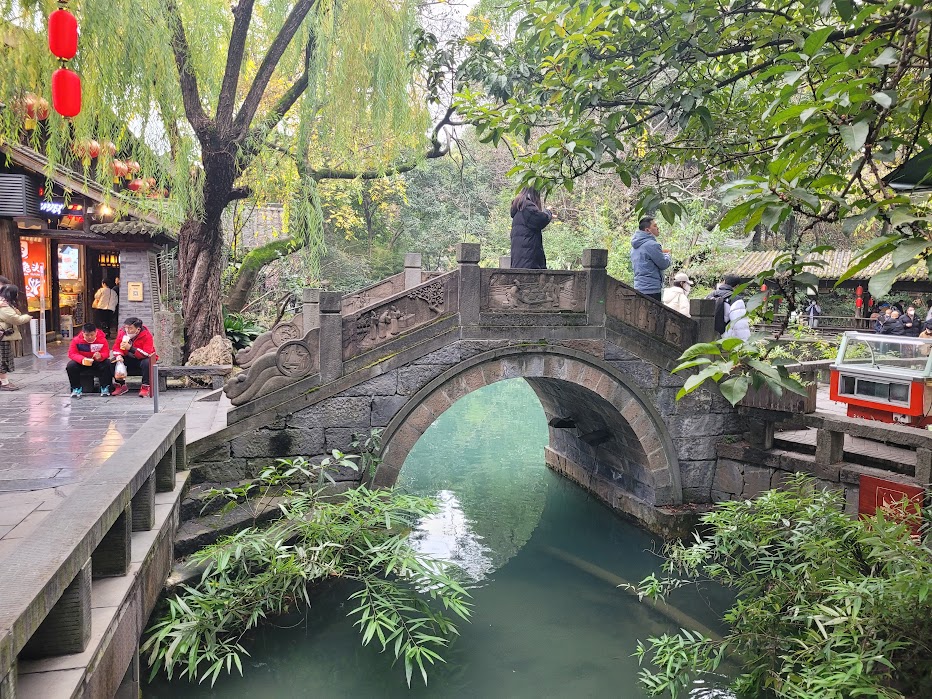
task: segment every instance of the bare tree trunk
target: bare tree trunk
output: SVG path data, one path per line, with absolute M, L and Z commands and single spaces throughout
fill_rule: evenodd
M 178 269 L 182 290 L 182 310 L 187 336 L 185 358 L 193 351 L 207 345 L 214 336 L 224 334 L 221 303 L 220 281 L 222 270 L 222 214 L 229 201 L 237 171 L 233 158 L 226 152 L 205 152 L 203 156 L 205 175 L 203 219 L 198 219 L 191 215 L 182 226 L 179 235 Z

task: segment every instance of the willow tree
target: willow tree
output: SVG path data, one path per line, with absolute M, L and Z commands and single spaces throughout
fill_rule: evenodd
M 423 149 L 427 127 L 425 113 L 412 102 L 412 71 L 409 48 L 416 20 L 412 3 L 385 0 L 242 0 L 234 6 L 220 0 L 117 0 L 104 3 L 82 3 L 76 10 L 81 30 L 79 53 L 72 63 L 84 82 L 84 109 L 71 121 L 52 114 L 44 126 L 24 134 L 21 110 L 16 108 L 28 92 L 50 97 L 49 79 L 55 65 L 42 40 L 45 18 L 56 3 L 0 0 L 4 48 L 0 53 L 0 101 L 11 107 L 0 112 L 0 140 L 30 140 L 45 150 L 52 165 L 70 159 L 73 141 L 89 137 L 116 142 L 119 156 L 132 157 L 171 191 L 170 199 L 133 202 L 157 210 L 162 217 L 179 225 L 178 267 L 189 350 L 202 346 L 222 331 L 220 282 L 223 241 L 221 215 L 231 201 L 249 196 L 253 186 L 260 185 L 266 172 L 256 165 L 271 146 L 301 142 L 304 154 L 322 142 L 342 170 L 369 169 L 407 158 L 409 149 Z M 292 235 L 313 243 L 319 234 L 312 177 L 293 177 L 281 197 L 292 202 Z M 110 156 L 105 151 L 96 162 L 84 161 L 86 175 L 105 183 L 110 179 Z M 251 173 L 250 187 L 242 179 L 247 170 Z

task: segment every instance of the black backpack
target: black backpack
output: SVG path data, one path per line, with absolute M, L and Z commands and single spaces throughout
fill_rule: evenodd
M 714 327 L 716 332 L 721 335 L 725 332 L 729 320 L 726 316 L 726 303 L 732 294 L 731 290 L 719 289 L 715 290 L 706 297 L 712 299 L 716 302 L 714 317 Z

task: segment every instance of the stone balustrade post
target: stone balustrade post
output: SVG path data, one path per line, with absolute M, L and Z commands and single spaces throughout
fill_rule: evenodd
M 89 559 L 82 567 L 72 582 L 66 589 L 21 651 L 20 658 L 31 659 L 79 653 L 86 649 L 91 635 L 91 603 L 92 563 Z
M 155 473 L 155 488 L 156 492 L 170 492 L 174 490 L 176 473 L 179 470 L 185 470 L 183 462 L 179 467 L 179 460 L 177 452 L 179 449 L 179 441 L 181 444 L 180 448 L 183 456 L 185 447 L 183 439 L 179 439 L 171 446 L 159 461 L 156 466 Z
M 690 313 L 692 318 L 698 322 L 698 331 L 696 341 L 702 343 L 714 342 L 718 337 L 714 327 L 715 305 L 714 299 L 692 299 L 690 302 Z
M 605 320 L 605 309 L 607 282 L 607 263 L 608 251 L 604 249 L 583 249 L 582 266 L 587 272 L 586 309 L 588 325 L 603 325 Z
M 127 573 L 131 561 L 132 505 L 128 504 L 101 540 L 91 557 L 92 567 L 92 574 L 94 578 L 123 576 Z
M 815 463 L 821 465 L 832 465 L 843 461 L 844 445 L 844 433 L 823 428 L 817 429 L 817 439 L 815 457 Z
M 775 422 L 768 420 L 762 420 L 749 418 L 747 421 L 749 429 L 748 434 L 748 440 L 751 445 L 763 449 L 772 449 L 774 445 L 775 433 Z
M 131 501 L 132 527 L 132 531 L 148 531 L 154 528 L 155 516 L 154 508 L 155 504 L 156 480 L 156 474 L 152 473 L 146 480 L 133 497 Z
M 306 333 L 315 328 L 319 327 L 319 303 L 320 289 L 304 288 L 302 296 L 302 307 L 304 327 L 304 332 Z
M 922 447 L 916 448 L 916 458 L 915 479 L 920 486 L 928 486 L 932 480 L 932 450 Z
M 458 298 L 460 323 L 465 326 L 478 326 L 481 301 L 481 272 L 478 264 L 480 259 L 480 245 L 476 243 L 457 243 L 456 248 L 456 257 L 459 274 Z
M 420 253 L 406 253 L 404 260 L 404 286 L 405 290 L 410 289 L 421 284 L 422 257 Z
M 341 292 L 321 291 L 319 295 L 319 370 L 321 383 L 327 383 L 341 377 L 343 373 L 342 300 Z
M 499 269 L 511 269 L 511 255 L 504 255 L 499 257 Z

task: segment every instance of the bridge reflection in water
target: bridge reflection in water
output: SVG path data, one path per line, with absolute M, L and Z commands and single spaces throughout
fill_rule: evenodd
M 417 529 L 418 547 L 463 564 L 476 582 L 473 589 L 474 615 L 445 655 L 449 663 L 432 670 L 429 687 L 405 687 L 403 670 L 373 648 L 360 648 L 359 637 L 346 618 L 346 587 L 338 586 L 317 598 L 307 620 L 292 617 L 262 630 L 250 644 L 244 678 L 223 678 L 213 690 L 184 683 L 158 683 L 145 689 L 144 696 L 177 699 L 204 697 L 279 699 L 306 697 L 558 697 L 645 696 L 636 685 L 637 663 L 631 656 L 637 639 L 677 629 L 676 624 L 616 588 L 618 578 L 634 581 L 659 570 L 659 540 L 622 520 L 575 485 L 547 470 L 542 453 L 548 441 L 547 425 L 537 397 L 522 379 L 494 383 L 461 399 L 430 426 L 408 456 L 398 484 L 408 491 L 442 497 L 441 511 Z M 675 606 L 706 625 L 715 626 L 715 609 L 728 602 L 719 588 L 676 598 Z M 714 694 L 697 685 L 697 696 Z

